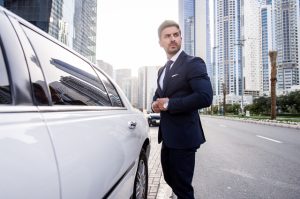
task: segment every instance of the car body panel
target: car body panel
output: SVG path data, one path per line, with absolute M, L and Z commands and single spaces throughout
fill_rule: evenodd
M 0 124 L 0 192 L 0 198 L 10 199 L 37 198 L 41 198 L 56 199 L 60 198 L 59 179 L 55 156 L 46 126 L 37 108 L 31 107 L 4 107 L 0 106 L 0 113 L 1 117 Z
M 43 111 L 42 115 L 46 122 L 49 129 L 56 153 L 60 172 L 62 187 L 62 198 L 94 198 L 98 196 L 103 197 L 112 186 L 126 173 L 134 167 L 137 163 L 136 157 L 138 157 L 140 151 L 141 145 L 136 145 L 136 143 L 142 144 L 142 136 L 137 129 L 129 129 L 128 124 L 129 121 L 135 121 L 139 125 L 145 125 L 144 121 L 136 121 L 136 114 L 126 114 L 127 110 L 107 110 L 105 111 L 80 111 L 58 112 L 49 112 Z M 133 178 L 128 183 L 133 184 Z

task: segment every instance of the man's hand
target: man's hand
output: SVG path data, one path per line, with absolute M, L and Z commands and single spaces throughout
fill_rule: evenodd
M 156 113 L 160 113 L 160 111 L 159 106 L 157 101 L 154 101 L 152 104 L 152 110 Z
M 160 110 L 161 111 L 165 111 L 169 108 L 168 107 L 169 98 L 159 98 L 154 102 L 157 102 L 158 106 L 158 107 Z

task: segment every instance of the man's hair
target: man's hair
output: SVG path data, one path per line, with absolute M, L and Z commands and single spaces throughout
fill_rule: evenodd
M 158 31 L 158 36 L 160 39 L 161 33 L 165 28 L 171 27 L 175 27 L 179 29 L 180 35 L 181 33 L 181 31 L 179 26 L 178 23 L 174 22 L 176 21 L 170 20 L 166 20 L 159 26 Z

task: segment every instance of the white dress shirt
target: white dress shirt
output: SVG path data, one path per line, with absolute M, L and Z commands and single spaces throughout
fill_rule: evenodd
M 175 62 L 182 51 L 182 49 L 180 49 L 170 60 L 174 61 L 173 62 L 170 67 L 170 71 L 172 67 Z M 159 84 L 161 88 L 162 90 L 163 88 L 163 82 L 165 74 L 165 72 L 166 68 L 165 67 L 161 75 L 159 80 Z

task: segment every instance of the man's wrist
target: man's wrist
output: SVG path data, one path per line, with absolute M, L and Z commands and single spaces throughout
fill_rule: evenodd
M 167 111 L 168 107 L 168 101 L 166 101 L 163 105 L 163 106 Z

